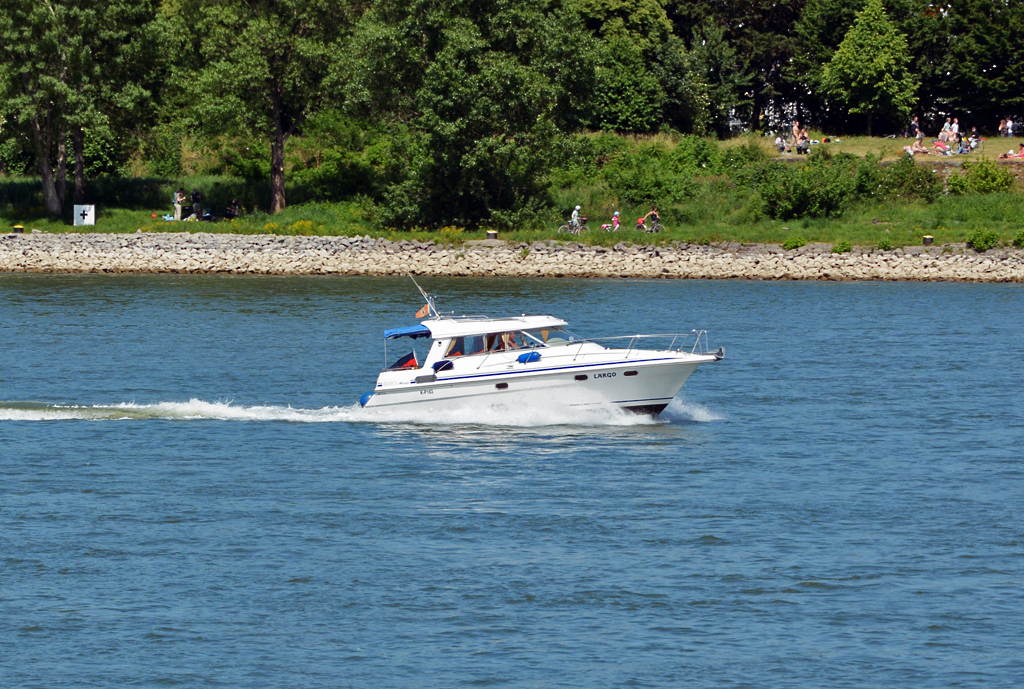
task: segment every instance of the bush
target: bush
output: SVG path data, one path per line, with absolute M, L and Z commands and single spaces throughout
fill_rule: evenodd
M 884 251 L 890 251 L 893 247 L 893 243 L 889 237 L 882 237 L 877 244 L 878 249 Z
M 949 177 L 947 181 L 947 186 L 948 192 L 952 195 L 963 195 L 967 193 L 967 186 L 966 175 L 962 174 L 954 174 Z
M 897 161 L 885 168 L 882 180 L 882 194 L 883 198 L 897 199 L 920 198 L 930 203 L 935 201 L 942 192 L 942 186 L 940 178 L 927 166 L 919 165 L 909 156 L 901 156 Z
M 1022 229 L 1014 236 L 1013 241 L 1013 245 L 1018 248 L 1024 248 L 1024 229 Z
M 849 241 L 844 239 L 834 244 L 831 250 L 832 253 L 838 253 L 836 254 L 846 253 L 852 251 L 852 246 Z
M 813 156 L 797 170 L 792 170 L 793 166 L 780 163 L 770 163 L 761 178 L 758 189 L 765 202 L 766 210 L 773 218 L 786 219 L 806 217 L 823 218 L 840 216 L 854 195 L 854 179 L 850 171 L 849 159 L 845 157 L 832 160 L 827 154 Z
M 980 229 L 971 232 L 967 237 L 966 244 L 970 247 L 979 252 L 986 251 L 998 245 L 999 241 L 999 234 L 993 230 L 984 230 Z
M 691 135 L 681 137 L 681 138 L 668 157 L 671 166 L 676 173 L 685 173 L 696 176 L 711 176 L 723 174 L 725 170 L 720 150 L 715 143 L 705 138 Z
M 605 177 L 612 192 L 627 202 L 640 204 L 655 203 L 664 203 L 681 200 L 689 195 L 692 187 L 692 176 L 678 170 L 669 154 L 661 145 L 649 144 L 638 148 L 635 152 L 617 157 L 606 168 Z
M 782 245 L 783 249 L 788 250 L 792 250 L 800 248 L 807 244 L 807 240 L 801 236 L 795 235 L 787 238 Z
M 903 156 L 890 165 L 885 166 L 879 165 L 879 157 L 870 154 L 856 164 L 855 179 L 855 196 L 859 199 L 899 199 L 920 198 L 929 202 L 936 201 L 942 190 L 940 179 L 927 167 L 916 164 L 911 156 Z
M 951 176 L 948 181 L 948 189 L 951 194 L 986 194 L 1007 191 L 1012 187 L 1014 180 L 1013 173 L 1009 170 L 999 166 L 994 161 L 986 160 L 975 162 L 963 162 L 963 170 L 960 174 Z
M 163 124 L 154 128 L 143 140 L 143 154 L 152 174 L 161 177 L 176 177 L 181 174 L 182 166 L 182 132 L 170 125 Z

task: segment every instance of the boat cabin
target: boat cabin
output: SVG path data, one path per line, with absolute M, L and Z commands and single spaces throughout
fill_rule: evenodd
M 425 321 L 418 325 L 385 330 L 385 366 L 377 387 L 412 382 L 427 382 L 408 378 L 408 372 L 426 370 L 433 374 L 453 368 L 456 361 L 463 358 L 502 354 L 502 359 L 515 359 L 525 363 L 539 360 L 542 349 L 569 344 L 580 339 L 565 329 L 566 321 L 549 316 L 524 316 L 516 318 L 491 319 L 482 317 L 438 318 Z

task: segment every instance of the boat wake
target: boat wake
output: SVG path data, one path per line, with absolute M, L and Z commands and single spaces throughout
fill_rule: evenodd
M 611 408 L 586 408 L 507 405 L 503 404 L 456 407 L 444 410 L 420 410 L 397 407 L 363 408 L 358 405 L 309 409 L 270 405 L 248 406 L 192 399 L 186 402 L 163 402 L 151 404 L 122 403 L 111 405 L 65 405 L 19 402 L 0 402 L 0 421 L 46 421 L 79 420 L 104 421 L 160 419 L 165 420 L 198 420 L 311 423 L 341 422 L 345 423 L 408 424 L 436 426 L 468 424 L 492 426 L 530 427 L 566 425 L 575 426 L 629 426 L 720 421 L 726 418 L 700 405 L 677 399 L 656 419 Z

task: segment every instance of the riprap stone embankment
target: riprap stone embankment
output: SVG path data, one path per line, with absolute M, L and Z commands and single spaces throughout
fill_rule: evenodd
M 211 273 L 289 275 L 307 274 L 550 277 L 597 277 L 806 280 L 883 280 L 1024 282 L 1024 250 L 999 249 L 977 254 L 961 245 L 833 254 L 826 245 L 811 245 L 789 252 L 775 245 L 718 244 L 646 246 L 622 244 L 610 247 L 550 242 L 514 244 L 491 240 L 455 246 L 409 240 L 395 241 L 368 237 L 311 237 L 257 236 L 201 233 L 75 234 L 36 233 L 21 235 L 0 235 L 0 271 L 60 273 Z

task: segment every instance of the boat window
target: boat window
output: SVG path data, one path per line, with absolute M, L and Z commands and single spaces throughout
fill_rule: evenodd
M 530 346 L 546 346 L 548 347 L 561 346 L 580 339 L 568 331 L 559 327 L 526 331 L 523 333 L 531 342 Z
M 486 336 L 486 348 L 488 352 L 512 351 L 525 348 L 527 341 L 522 332 L 511 332 L 491 333 Z
M 400 358 L 393 364 L 389 366 L 389 370 L 414 369 L 419 369 L 419 364 L 415 350 L 414 350 Z
M 566 331 L 557 328 L 533 331 L 516 331 L 500 332 L 452 338 L 445 353 L 445 358 L 450 358 L 475 354 L 511 351 L 566 344 L 570 341 L 577 339 Z
M 474 335 L 473 336 L 457 337 L 452 339 L 446 352 L 445 357 L 450 358 L 483 353 L 488 351 L 487 344 L 483 335 Z
M 428 356 L 432 345 L 431 340 L 421 339 L 411 339 L 405 338 L 398 342 L 394 342 L 388 347 L 389 340 L 385 340 L 385 360 L 386 370 L 410 370 L 419 369 Z M 398 359 L 393 358 L 399 353 L 403 354 Z

